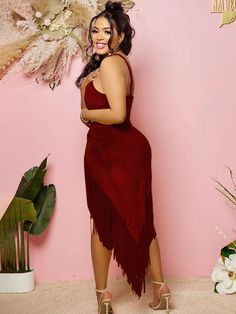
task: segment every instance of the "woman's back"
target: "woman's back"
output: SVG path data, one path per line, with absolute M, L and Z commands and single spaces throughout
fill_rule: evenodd
M 88 109 L 106 109 L 110 108 L 110 107 L 106 94 L 102 92 L 95 88 L 94 84 L 94 80 L 90 81 L 86 88 L 85 93 L 85 102 Z M 128 62 L 125 57 L 120 54 L 116 54 L 116 56 L 120 56 L 125 62 L 127 65 L 129 71 L 130 79 L 129 93 L 126 97 L 126 118 L 122 125 L 125 125 L 130 124 L 130 119 L 131 109 L 133 101 L 133 85 L 134 85 L 133 81 L 133 77 L 131 68 Z M 95 124 L 97 124 L 96 121 Z M 119 83 L 118 81 L 117 84 Z

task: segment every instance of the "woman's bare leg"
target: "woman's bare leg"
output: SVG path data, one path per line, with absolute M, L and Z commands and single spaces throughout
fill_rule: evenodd
M 153 239 L 150 245 L 149 250 L 149 255 L 150 259 L 149 270 L 153 281 L 163 282 L 164 280 L 163 274 L 162 271 L 161 261 L 160 250 L 158 241 L 157 237 Z M 153 284 L 153 305 L 155 306 L 159 303 L 158 292 L 161 286 L 162 285 L 159 285 Z M 162 288 L 162 292 L 166 293 L 170 291 L 168 287 L 166 285 Z
M 111 251 L 104 247 L 100 240 L 94 223 L 94 229 L 91 236 L 91 251 L 93 267 L 96 286 L 96 288 L 100 290 L 105 289 L 107 286 L 107 282 L 109 266 L 111 257 L 112 251 Z M 111 295 L 108 291 L 104 294 L 104 298 L 111 297 Z M 97 292 L 97 299 L 99 300 L 101 294 Z

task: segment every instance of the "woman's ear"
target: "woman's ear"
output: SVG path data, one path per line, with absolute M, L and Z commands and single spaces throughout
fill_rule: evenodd
M 119 37 L 119 42 L 120 44 L 123 40 L 125 36 L 126 35 L 122 32 L 119 36 L 120 38 Z

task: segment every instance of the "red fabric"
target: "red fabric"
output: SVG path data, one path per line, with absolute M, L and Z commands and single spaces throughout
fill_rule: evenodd
M 149 247 L 152 240 L 156 235 L 155 229 L 153 223 L 153 209 L 151 185 L 152 176 L 151 173 L 151 148 L 149 143 L 145 136 L 130 123 L 130 113 L 134 97 L 130 94 L 127 98 L 127 116 L 125 121 L 121 124 L 104 125 L 96 122 L 92 123 L 87 135 L 87 143 L 84 158 L 85 181 L 86 185 L 87 202 L 90 213 L 93 219 L 101 241 L 108 250 L 114 249 L 113 254 L 114 258 L 122 269 L 134 293 L 141 297 L 143 287 L 145 293 L 145 276 L 149 258 Z M 88 109 L 103 109 L 110 108 L 106 95 L 97 91 L 92 81 L 86 86 L 85 97 L 85 102 Z M 128 62 L 120 55 L 126 61 L 130 71 L 132 84 L 132 74 Z

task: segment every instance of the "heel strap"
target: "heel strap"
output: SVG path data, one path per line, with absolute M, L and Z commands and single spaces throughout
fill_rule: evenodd
M 166 283 L 164 280 L 163 282 L 151 281 L 155 284 L 161 284 L 161 287 L 160 287 L 158 292 L 159 298 L 161 297 L 161 291 L 164 287 Z M 170 297 L 170 293 L 164 293 L 166 294 L 162 294 L 163 298 L 165 295 L 166 297 Z
M 95 289 L 96 292 L 101 293 L 101 295 L 99 299 L 99 305 L 101 305 L 101 303 L 108 302 L 112 301 L 111 300 L 111 298 L 103 299 L 103 294 L 104 296 L 105 292 L 109 292 L 110 293 L 108 290 L 107 286 L 105 289 L 101 289 L 101 290 L 99 289 Z
M 166 284 L 165 280 L 164 282 L 151 281 L 155 284 Z
M 161 284 L 161 287 L 160 287 L 158 292 L 159 296 L 162 289 L 166 283 L 165 281 L 163 282 L 151 281 L 155 284 Z
M 95 289 L 95 291 L 102 294 L 108 291 L 108 290 L 107 286 L 106 288 L 101 290 L 97 289 Z

